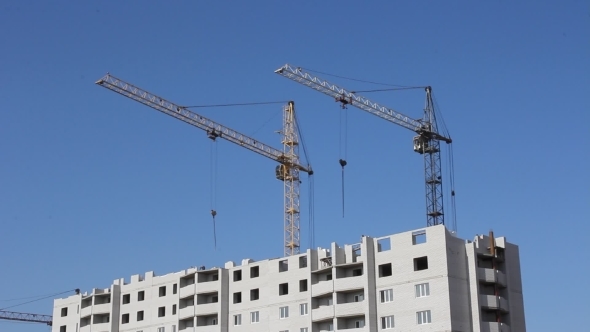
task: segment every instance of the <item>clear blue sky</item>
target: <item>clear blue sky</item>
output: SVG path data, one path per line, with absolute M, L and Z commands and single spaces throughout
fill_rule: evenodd
M 355 109 L 349 109 L 345 219 L 340 213 L 339 107 L 329 98 L 272 73 L 285 62 L 347 77 L 404 85 L 431 85 L 453 138 L 459 236 L 470 239 L 491 229 L 520 246 L 528 331 L 577 331 L 590 293 L 580 277 L 589 274 L 587 245 L 590 171 L 588 125 L 590 9 L 587 1 L 373 1 L 301 2 L 271 1 L 198 2 L 114 1 L 57 2 L 4 0 L 0 4 L 0 97 L 3 106 L 0 115 L 0 308 L 19 303 L 10 299 L 54 293 L 74 288 L 106 287 L 115 279 L 152 270 L 161 275 L 197 265 L 220 266 L 230 260 L 271 258 L 282 255 L 282 183 L 274 178 L 274 162 L 225 141 L 217 142 L 217 250 L 213 251 L 210 178 L 211 144 L 203 132 L 93 84 L 107 71 L 164 97 L 185 105 L 295 100 L 315 173 L 316 245 L 356 243 L 362 234 L 380 236 L 425 226 L 422 158 L 411 150 L 412 132 Z M 280 148 L 281 104 L 255 107 L 199 109 L 202 114 Z M 423 91 L 376 93 L 367 96 L 411 116 L 421 117 Z M 0 322 L 0 331 L 46 331 L 41 325 Z M 52 300 L 45 300 L 11 310 L 51 314 Z M 303 189 L 302 246 L 308 247 L 307 191 Z M 351 89 L 378 87 L 333 79 Z

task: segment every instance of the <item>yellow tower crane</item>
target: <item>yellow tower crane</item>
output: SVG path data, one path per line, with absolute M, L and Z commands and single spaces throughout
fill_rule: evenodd
M 276 168 L 276 178 L 284 182 L 284 252 L 285 256 L 300 254 L 300 172 L 305 172 L 312 176 L 313 172 L 310 165 L 305 166 L 300 164 L 299 157 L 299 133 L 295 115 L 294 102 L 290 101 L 283 109 L 283 150 L 276 149 L 268 145 L 215 122 L 183 107 L 115 77 L 107 73 L 104 77 L 98 80 L 96 84 L 143 104 L 168 115 L 206 131 L 208 137 L 214 140 L 219 137 L 224 139 L 278 162 L 279 164 Z

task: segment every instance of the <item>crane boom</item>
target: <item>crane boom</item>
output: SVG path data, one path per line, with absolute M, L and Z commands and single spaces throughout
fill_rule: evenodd
M 46 324 L 50 326 L 52 325 L 52 316 L 48 315 L 25 313 L 6 311 L 0 311 L 0 319 L 19 321 L 28 322 L 33 322 L 42 323 Z
M 290 162 L 283 151 L 274 148 L 259 141 L 213 121 L 174 103 L 153 94 L 136 86 L 108 74 L 96 82 L 97 84 L 150 107 L 168 115 L 206 131 L 209 135 L 214 135 L 225 139 L 266 157 L 284 164 Z M 307 166 L 297 164 L 293 166 L 302 171 L 310 173 L 311 169 Z
M 414 151 L 424 155 L 424 165 L 426 192 L 427 224 L 429 226 L 444 224 L 442 181 L 440 154 L 440 140 L 448 144 L 452 142 L 451 138 L 439 133 L 436 120 L 430 87 L 426 87 L 426 103 L 423 118 L 419 120 L 413 119 L 390 108 L 386 107 L 313 75 L 306 72 L 301 68 L 287 64 L 274 71 L 275 73 L 332 97 L 344 107 L 349 104 L 405 128 L 413 131 L 418 134 L 413 141 Z
M 416 120 L 385 106 L 349 91 L 323 79 L 305 72 L 302 68 L 286 64 L 274 72 L 276 73 L 334 98 L 335 100 L 344 104 L 350 104 L 358 108 L 408 129 L 418 133 L 423 132 L 426 128 L 421 120 Z M 436 139 L 451 143 L 451 139 L 432 131 L 431 133 Z
M 276 178 L 284 182 L 284 252 L 285 256 L 300 254 L 300 224 L 299 199 L 300 195 L 299 186 L 300 181 L 299 172 L 305 172 L 312 176 L 313 172 L 310 166 L 300 165 L 298 151 L 299 140 L 294 110 L 294 103 L 290 102 L 284 107 L 283 136 L 283 151 L 279 150 L 222 125 L 191 111 L 184 107 L 169 101 L 111 75 L 107 74 L 95 83 L 99 85 L 194 126 L 206 131 L 209 137 L 213 139 L 220 137 L 280 163 L 276 170 Z

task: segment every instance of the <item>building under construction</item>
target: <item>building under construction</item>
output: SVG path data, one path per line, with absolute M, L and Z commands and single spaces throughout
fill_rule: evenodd
M 381 237 L 361 236 L 360 243 L 340 246 L 333 242 L 330 248 L 309 249 L 304 253 L 281 258 L 258 261 L 243 259 L 241 263 L 227 262 L 224 267 L 195 267 L 158 277 L 152 272 L 114 281 L 110 287 L 55 300 L 53 312 L 53 332 L 157 332 L 270 331 L 309 332 L 332 331 L 362 332 L 377 331 L 522 332 L 526 332 L 518 246 L 507 242 L 504 237 L 495 238 L 493 234 L 476 236 L 473 241 L 460 239 L 442 224 L 417 230 Z
M 205 131 L 211 140 L 221 138 L 278 162 L 276 177 L 284 183 L 284 239 L 285 257 L 260 261 L 243 259 L 240 264 L 228 262 L 222 267 L 195 267 L 162 276 L 155 276 L 153 272 L 132 276 L 130 280 L 116 279 L 110 287 L 55 300 L 53 314 L 53 332 L 196 332 L 231 331 L 316 332 L 327 331 L 372 332 L 377 331 L 526 332 L 518 247 L 501 237 L 478 235 L 471 241 L 461 239 L 445 227 L 441 162 L 441 141 L 449 146 L 451 212 L 454 207 L 451 137 L 443 123 L 438 123 L 431 87 L 404 87 L 425 89 L 426 97 L 423 118 L 414 119 L 318 77 L 305 69 L 287 64 L 274 73 L 331 97 L 345 109 L 352 106 L 414 132 L 413 150 L 424 157 L 424 181 L 426 193 L 426 228 L 382 237 L 361 236 L 360 243 L 340 246 L 333 242 L 330 247 L 300 251 L 299 192 L 300 172 L 313 174 L 311 165 L 299 162 L 300 133 L 292 101 L 283 108 L 282 149 L 277 149 L 188 110 L 193 107 L 175 103 L 108 74 L 96 82 L 100 86 Z M 339 160 L 344 178 L 345 156 Z M 214 223 L 216 212 L 212 205 L 211 212 Z M 452 211 L 450 225 L 456 224 Z

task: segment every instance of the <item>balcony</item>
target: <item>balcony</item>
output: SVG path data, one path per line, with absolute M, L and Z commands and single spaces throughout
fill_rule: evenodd
M 92 324 L 92 328 L 91 331 L 94 332 L 109 332 L 110 330 L 111 324 L 108 322 L 104 322 L 102 323 L 98 323 Z
M 320 321 L 325 320 L 331 318 L 333 318 L 334 314 L 334 306 L 332 305 L 329 305 L 325 306 L 321 306 L 315 309 L 312 309 L 311 316 L 312 314 L 312 321 Z
M 335 315 L 338 317 L 355 316 L 364 315 L 364 311 L 363 304 L 365 302 L 360 302 L 342 303 L 337 305 L 335 309 Z
M 506 277 L 504 273 L 497 270 L 484 268 L 478 268 L 478 277 L 480 281 L 487 283 L 496 283 L 504 287 L 506 287 Z
M 365 327 L 359 328 L 340 329 L 339 329 L 335 331 L 342 332 L 370 332 L 368 327 L 366 325 Z
M 508 305 L 507 300 L 501 297 L 497 297 L 493 295 L 480 295 L 480 303 L 481 307 L 494 310 L 501 310 L 505 312 L 508 312 Z
M 102 304 L 97 304 L 93 306 L 92 311 L 93 314 L 98 314 L 109 313 L 111 308 L 111 304 L 109 303 L 106 303 Z
M 92 314 L 92 306 L 87 306 L 89 307 L 82 308 L 80 311 L 80 316 L 81 318 L 89 316 Z
M 193 332 L 197 331 L 195 329 L 195 327 L 187 327 L 185 328 L 177 330 L 180 332 Z
M 219 312 L 219 303 L 216 302 L 214 303 L 198 304 L 195 308 L 195 313 L 199 315 L 214 314 Z
M 195 330 L 195 318 L 193 317 L 186 317 L 188 318 L 179 319 L 178 331 L 181 332 L 194 332 Z
M 363 288 L 363 276 L 356 276 L 354 277 L 338 278 L 334 280 L 334 290 L 337 291 L 343 291 Z
M 221 329 L 220 325 L 211 325 L 207 326 L 199 326 L 194 328 L 194 332 L 217 332 L 221 331 Z M 190 331 L 190 328 L 188 328 L 189 330 L 187 331 Z M 186 331 L 188 330 L 184 330 L 182 331 Z
M 91 330 L 91 329 L 90 325 L 86 325 L 88 326 L 81 327 L 79 328 L 79 332 L 90 332 Z
M 511 328 L 507 325 L 502 323 L 494 322 L 481 322 L 481 332 L 511 332 Z
M 317 296 L 325 294 L 332 293 L 333 292 L 333 288 L 334 286 L 333 281 L 327 280 L 329 281 L 321 281 L 315 284 L 312 284 L 312 292 L 313 296 Z
M 184 298 L 189 297 L 195 294 L 195 284 L 191 284 L 180 288 L 179 293 L 179 298 Z
M 196 292 L 199 293 L 206 293 L 218 291 L 221 289 L 220 283 L 217 279 L 217 281 L 213 281 L 197 283 L 196 286 Z
M 195 316 L 195 306 L 187 306 L 187 307 L 179 309 L 178 314 L 178 318 L 181 320 L 188 317 L 192 317 Z

